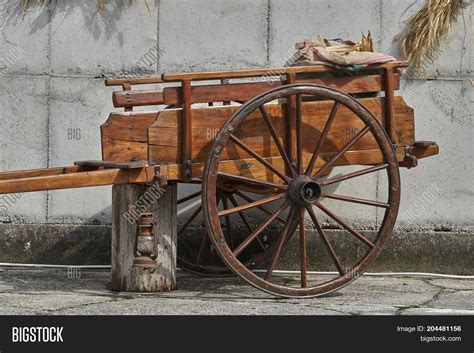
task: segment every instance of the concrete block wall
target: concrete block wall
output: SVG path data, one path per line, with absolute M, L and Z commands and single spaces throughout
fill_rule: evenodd
M 111 102 L 111 88 L 104 87 L 103 76 L 120 76 L 123 72 L 158 73 L 164 71 L 193 71 L 282 65 L 293 51 L 294 43 L 318 34 L 333 38 L 340 37 L 358 40 L 362 32 L 371 31 L 378 48 L 398 56 L 398 44 L 393 38 L 406 27 L 407 21 L 423 4 L 423 0 L 360 0 L 354 1 L 292 0 L 149 0 L 150 12 L 141 1 L 109 0 L 103 13 L 97 13 L 97 0 L 59 0 L 47 8 L 33 4 L 24 17 L 13 16 L 0 33 L 0 171 L 64 165 L 83 159 L 100 159 L 100 140 L 99 127 L 113 108 Z M 472 159 L 473 125 L 472 19 L 466 9 L 453 28 L 453 35 L 443 45 L 441 54 L 433 64 L 426 67 L 421 77 L 404 79 L 400 93 L 416 111 L 416 127 L 418 140 L 433 140 L 439 143 L 441 152 L 439 156 L 421 161 L 419 168 L 402 171 L 402 200 L 399 225 L 403 227 L 430 230 L 442 229 L 470 232 L 474 223 L 473 164 Z M 110 187 L 76 190 L 43 192 L 24 195 L 0 215 L 3 222 L 101 225 L 110 223 Z M 413 219 L 404 212 L 413 207 L 433 185 L 442 191 L 439 197 L 431 202 Z M 146 53 L 154 49 L 160 53 L 159 60 L 145 64 L 141 60 Z M 5 66 L 2 60 L 16 48 L 22 52 L 17 59 Z M 364 216 L 369 221 L 379 216 L 373 212 Z M 369 183 L 379 183 L 378 178 Z

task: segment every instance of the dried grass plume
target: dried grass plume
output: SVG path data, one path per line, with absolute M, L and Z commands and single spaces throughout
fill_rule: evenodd
M 402 53 L 407 59 L 411 61 L 415 73 L 419 71 L 427 61 L 434 61 L 440 53 L 442 41 L 447 38 L 451 30 L 451 23 L 457 18 L 461 11 L 462 5 L 462 0 L 427 0 L 425 6 L 411 19 L 401 44 L 401 49 Z

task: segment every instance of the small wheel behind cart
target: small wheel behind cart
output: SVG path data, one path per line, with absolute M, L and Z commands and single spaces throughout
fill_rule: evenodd
M 393 230 L 399 206 L 400 188 L 398 164 L 391 142 L 382 126 L 370 112 L 355 99 L 348 95 L 327 87 L 315 85 L 288 85 L 271 90 L 247 102 L 230 118 L 216 138 L 203 175 L 203 208 L 206 227 L 214 248 L 224 262 L 232 271 L 257 288 L 277 296 L 292 297 L 308 297 L 319 296 L 339 289 L 353 281 L 364 272 L 380 253 L 385 242 Z M 261 206 L 273 211 L 255 227 L 248 230 L 239 245 L 231 244 L 225 234 L 222 219 L 244 212 L 249 214 Z M 380 162 L 357 163 L 357 170 L 343 173 L 325 180 L 321 177 L 330 169 L 350 165 L 347 151 L 371 138 Z M 218 207 L 220 186 L 233 183 L 250 189 L 260 187 L 272 192 L 259 199 L 246 199 L 247 192 L 240 192 L 239 198 L 240 204 L 224 210 Z M 262 166 L 264 173 L 253 175 L 228 172 L 225 166 L 226 156 L 237 148 L 246 153 Z M 270 116 L 271 102 L 294 102 L 295 112 L 295 134 L 283 139 L 281 130 L 275 127 L 279 117 Z M 242 256 L 248 247 L 253 246 L 263 236 L 269 233 L 276 234 L 274 244 L 265 251 L 265 260 L 255 269 L 249 269 Z M 309 114 L 302 97 L 332 102 L 332 108 L 317 133 L 310 129 L 308 122 L 315 118 Z M 326 276 L 309 270 L 315 249 L 308 241 L 314 233 L 319 239 L 314 243 L 326 252 L 325 256 L 332 262 L 336 275 Z M 372 199 L 336 194 L 333 187 L 344 189 L 344 185 L 351 183 L 350 191 L 357 191 L 372 187 L 367 181 L 354 188 L 353 182 L 375 175 L 385 178 L 386 183 L 373 183 Z M 345 123 L 339 119 L 339 113 L 354 114 L 360 128 L 337 146 L 333 144 L 338 134 L 332 129 Z M 366 214 L 379 215 L 378 221 L 369 232 L 358 228 L 345 219 L 338 210 L 341 203 L 351 207 L 351 219 L 367 218 Z M 272 146 L 267 142 L 262 148 L 253 140 L 245 139 L 245 123 L 257 124 L 256 119 L 262 119 L 264 128 L 261 135 L 272 136 Z M 353 241 L 352 255 L 342 257 L 332 238 L 325 229 L 329 225 L 344 230 L 344 241 Z M 278 156 L 270 161 L 263 151 L 278 150 Z M 308 234 L 304 226 L 306 218 L 316 231 Z M 281 161 L 280 168 L 276 167 L 275 160 Z M 278 218 L 284 218 L 285 222 L 279 225 Z M 291 266 L 294 272 L 285 272 Z M 289 274 L 298 273 L 297 279 Z
M 217 277 L 233 276 L 233 272 L 223 263 L 214 248 L 203 224 L 201 198 L 202 190 L 198 190 L 178 199 L 178 218 L 180 222 L 177 233 L 178 241 L 177 252 L 177 263 L 180 268 L 188 272 L 202 276 Z M 250 246 L 240 258 L 248 268 L 255 268 L 265 260 L 266 252 L 276 241 L 275 237 L 263 237 Z M 233 207 L 239 207 L 241 198 L 247 202 L 255 201 L 250 197 L 246 195 L 238 189 L 220 188 L 217 192 L 219 209 L 226 210 Z M 232 247 L 236 247 L 241 243 L 243 234 L 233 227 L 230 217 L 223 217 L 222 226 L 227 240 Z M 253 220 L 249 219 L 244 213 L 237 213 L 240 221 L 248 231 L 253 231 L 255 226 Z M 262 206 L 259 211 L 264 215 L 271 215 L 271 210 Z M 280 216 L 278 222 L 285 223 L 284 219 Z M 186 185 L 189 189 L 189 184 L 179 184 L 180 188 Z

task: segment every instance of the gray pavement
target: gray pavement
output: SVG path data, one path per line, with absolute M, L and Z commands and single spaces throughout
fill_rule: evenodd
M 430 315 L 474 315 L 474 280 L 407 277 L 374 277 L 364 276 L 337 292 L 324 297 L 309 299 L 276 299 L 251 287 L 238 278 L 203 278 L 187 274 L 183 272 L 178 273 L 178 290 L 168 293 L 147 294 L 127 293 L 114 293 L 109 290 L 109 270 L 82 270 L 79 278 L 73 278 L 67 269 L 13 269 L 1 268 L 0 273 L 0 314 L 86 315 L 94 314 L 99 315 L 175 315 L 188 314 L 219 315 L 223 314 L 250 315 L 374 315 L 382 314 L 397 315 L 425 314 Z

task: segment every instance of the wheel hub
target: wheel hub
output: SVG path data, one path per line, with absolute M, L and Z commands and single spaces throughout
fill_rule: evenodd
M 294 179 L 289 185 L 288 190 L 288 195 L 290 200 L 294 205 L 303 207 L 311 204 L 319 199 L 321 195 L 321 188 L 318 183 L 309 177 L 305 175 L 300 175 Z

